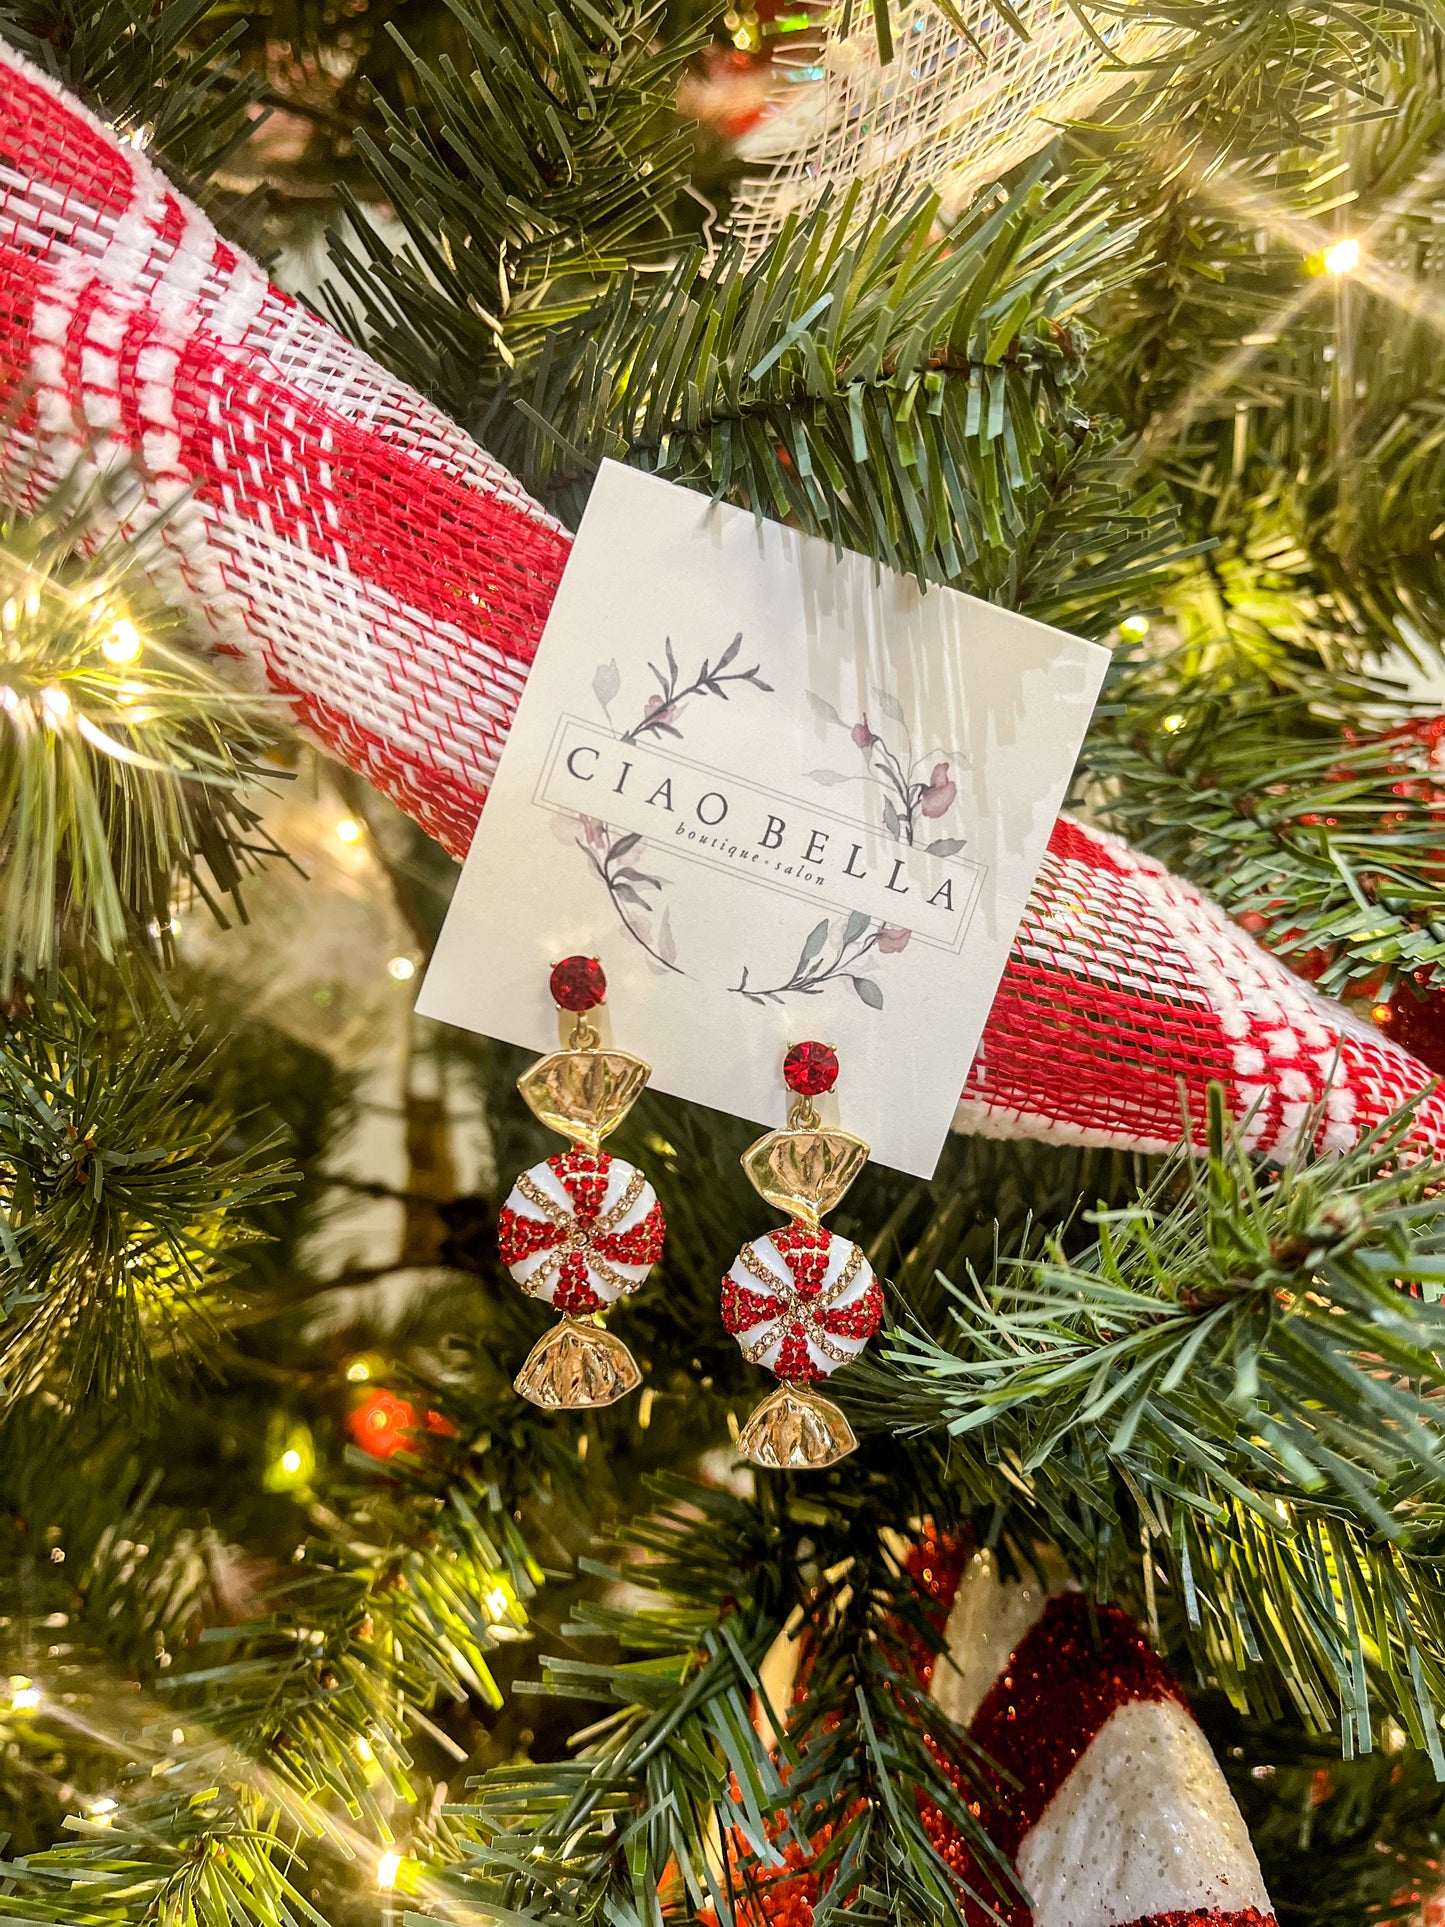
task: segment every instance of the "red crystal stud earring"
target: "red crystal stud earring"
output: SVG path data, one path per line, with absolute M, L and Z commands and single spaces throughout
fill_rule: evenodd
M 642 1376 L 626 1345 L 603 1327 L 604 1312 L 621 1297 L 637 1289 L 663 1253 L 664 1217 L 652 1186 L 638 1169 L 602 1148 L 602 1139 L 620 1122 L 648 1082 L 650 1066 L 628 1053 L 603 1047 L 588 1014 L 605 1000 L 606 978 L 598 960 L 575 955 L 555 965 L 549 983 L 558 1011 L 573 1013 L 573 1023 L 566 1047 L 539 1060 L 519 1080 L 519 1091 L 541 1122 L 571 1140 L 572 1148 L 530 1168 L 518 1178 L 500 1213 L 498 1231 L 500 1257 L 524 1292 L 556 1308 L 564 1317 L 534 1345 L 515 1380 L 515 1389 L 531 1402 L 548 1409 L 577 1409 L 610 1404 L 638 1386 Z
M 739 1447 L 751 1462 L 768 1469 L 819 1469 L 850 1453 L 858 1443 L 841 1409 L 811 1387 L 860 1354 L 882 1320 L 882 1290 L 861 1248 L 821 1227 L 821 1218 L 839 1202 L 868 1159 L 869 1145 L 840 1129 L 822 1127 L 813 1099 L 832 1089 L 840 1070 L 833 1048 L 811 1040 L 791 1047 L 784 1060 L 783 1078 L 794 1095 L 785 1130 L 771 1132 L 751 1146 L 741 1160 L 748 1179 L 766 1202 L 788 1214 L 792 1223 L 744 1246 L 722 1283 L 722 1317 L 750 1362 L 766 1366 L 783 1382 L 759 1404 L 739 1436 Z

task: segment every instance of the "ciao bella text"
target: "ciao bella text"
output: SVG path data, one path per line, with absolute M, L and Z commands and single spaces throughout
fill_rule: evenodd
M 616 770 L 603 768 L 600 748 L 590 743 L 573 744 L 565 758 L 566 773 L 577 783 L 600 786 L 582 807 L 592 816 L 625 820 L 654 839 L 668 834 L 689 847 L 744 866 L 770 870 L 783 877 L 822 888 L 848 878 L 880 889 L 894 898 L 912 896 L 935 910 L 955 911 L 955 877 L 932 874 L 925 880 L 910 874 L 910 852 L 899 855 L 897 843 L 888 843 L 880 853 L 871 852 L 843 819 L 789 818 L 770 806 L 784 799 L 763 797 L 750 790 L 732 796 L 716 786 L 702 789 L 676 769 L 661 775 L 657 763 L 640 769 L 625 759 Z M 626 810 L 606 809 L 603 797 L 623 797 Z

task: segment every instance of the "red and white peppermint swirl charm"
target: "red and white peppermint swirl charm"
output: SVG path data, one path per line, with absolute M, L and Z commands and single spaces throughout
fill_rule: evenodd
M 860 1354 L 882 1320 L 882 1289 L 860 1247 L 824 1229 L 794 1224 L 745 1245 L 723 1283 L 721 1304 L 724 1327 L 738 1338 L 748 1362 L 763 1365 L 788 1384 L 819 1382 Z
M 519 1394 L 547 1409 L 575 1409 L 610 1404 L 640 1384 L 641 1373 L 626 1346 L 602 1327 L 602 1315 L 616 1300 L 639 1287 L 662 1254 L 665 1224 L 655 1192 L 639 1170 L 603 1149 L 600 1140 L 620 1122 L 648 1081 L 649 1069 L 642 1059 L 602 1046 L 587 1013 L 603 1003 L 607 982 L 597 959 L 573 956 L 554 967 L 550 982 L 554 1002 L 575 1017 L 567 1047 L 537 1061 L 518 1082 L 522 1095 L 539 1120 L 573 1141 L 571 1149 L 532 1167 L 517 1179 L 499 1216 L 500 1258 L 524 1291 L 563 1312 L 563 1320 L 537 1341 L 514 1382 Z
M 741 1432 L 738 1445 L 751 1461 L 768 1469 L 816 1469 L 832 1463 L 857 1447 L 843 1411 L 810 1387 L 859 1355 L 882 1320 L 883 1300 L 879 1282 L 859 1246 L 822 1228 L 820 1218 L 839 1202 L 868 1158 L 869 1145 L 846 1131 L 821 1127 L 813 1099 L 831 1089 L 838 1076 L 838 1059 L 830 1046 L 809 1042 L 793 1046 L 784 1060 L 784 1080 L 795 1094 L 785 1130 L 772 1132 L 751 1146 L 741 1160 L 749 1180 L 767 1202 L 788 1213 L 794 1222 L 745 1245 L 723 1281 L 721 1304 L 724 1326 L 737 1337 L 747 1359 L 774 1372 L 783 1383 L 761 1403 Z
M 585 1316 L 602 1310 L 641 1285 L 662 1254 L 665 1222 L 653 1188 L 635 1167 L 607 1152 L 577 1148 L 535 1165 L 518 1179 L 500 1214 L 498 1234 L 501 1259 L 523 1290 L 571 1316 Z

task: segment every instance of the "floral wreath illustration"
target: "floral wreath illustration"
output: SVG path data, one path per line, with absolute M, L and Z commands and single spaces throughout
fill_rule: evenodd
M 851 769 L 822 768 L 807 772 L 810 780 L 828 788 L 860 781 L 880 798 L 881 828 L 892 840 L 935 856 L 952 856 L 965 846 L 962 835 L 924 835 L 952 812 L 959 794 L 953 770 L 964 763 L 958 753 L 935 748 L 919 754 L 900 704 L 888 691 L 873 687 L 874 713 L 883 725 L 876 730 L 866 715 L 850 725 L 829 701 L 811 690 L 806 692 L 811 709 L 827 727 L 846 733 L 862 760 Z M 817 996 L 834 985 L 847 984 L 870 1010 L 884 1008 L 884 992 L 875 973 L 878 960 L 906 950 L 913 932 L 857 911 L 822 919 L 810 927 L 787 979 L 763 986 L 746 963 L 731 991 L 757 1004 L 782 1003 L 792 996 Z M 645 839 L 639 831 L 616 833 L 603 821 L 580 813 L 558 819 L 558 833 L 577 846 L 606 892 L 622 929 L 664 972 L 685 977 L 664 897 L 668 880 L 638 866 Z M 683 740 L 682 713 L 700 699 L 729 700 L 729 687 L 773 694 L 759 664 L 737 669 L 744 636 L 739 631 L 714 664 L 704 657 L 693 675 L 685 681 L 670 637 L 665 638 L 663 662 L 647 664 L 659 687 L 647 697 L 637 720 L 618 732 L 611 711 L 623 688 L 616 660 L 600 663 L 592 679 L 593 694 L 620 744 L 634 745 L 650 736 Z

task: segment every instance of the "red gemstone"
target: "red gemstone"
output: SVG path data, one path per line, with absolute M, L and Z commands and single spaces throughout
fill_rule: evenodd
M 784 1058 L 783 1073 L 787 1086 L 797 1094 L 811 1098 L 830 1091 L 836 1083 L 839 1073 L 839 1062 L 835 1051 L 826 1045 L 813 1040 L 794 1045 Z
M 578 955 L 567 958 L 555 965 L 550 975 L 550 989 L 555 1004 L 578 1015 L 602 1004 L 606 994 L 606 979 L 599 960 Z

